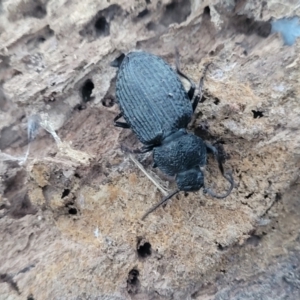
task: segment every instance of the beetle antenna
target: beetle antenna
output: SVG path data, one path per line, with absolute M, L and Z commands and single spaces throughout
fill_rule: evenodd
M 166 202 L 181 190 L 177 190 L 175 191 L 163 198 L 160 202 L 155 205 L 150 209 L 143 215 L 142 219 L 143 221 L 146 217 L 160 206 Z
M 207 188 L 205 188 L 203 189 L 204 193 L 206 193 L 210 195 L 215 198 L 220 199 L 226 198 L 231 192 L 234 187 L 234 180 L 231 172 L 226 172 L 228 173 L 224 173 L 223 176 L 230 184 L 230 187 L 226 193 L 222 195 L 215 194 L 214 192 Z

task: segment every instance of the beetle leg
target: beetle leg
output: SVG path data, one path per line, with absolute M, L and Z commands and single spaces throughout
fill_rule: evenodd
M 186 75 L 181 71 L 180 66 L 179 52 L 177 47 L 175 48 L 176 66 L 176 71 L 179 75 L 187 80 L 190 84 L 191 85 L 189 90 L 188 92 L 188 96 L 191 101 L 193 100 L 194 95 L 196 88 L 196 86 L 194 82 Z
M 209 66 L 210 66 L 210 63 L 206 65 L 199 83 L 198 89 L 198 93 L 195 97 L 192 104 L 193 110 L 194 111 L 195 111 L 198 104 L 201 100 L 203 96 L 203 89 L 204 79 Z
M 130 128 L 129 124 L 128 124 L 125 122 L 118 122 L 117 120 L 121 118 L 122 116 L 123 118 L 123 114 L 121 111 L 114 119 L 114 125 L 117 127 L 125 128 L 126 129 Z
M 231 172 L 226 172 L 225 174 L 223 166 L 224 159 L 217 149 L 217 148 L 205 142 L 206 147 L 208 152 L 209 152 L 213 153 L 218 163 L 218 166 L 223 177 L 230 183 L 230 187 L 226 193 L 222 195 L 215 194 L 214 192 L 209 189 L 205 188 L 204 187 L 204 192 L 209 194 L 214 197 L 220 199 L 226 198 L 231 192 L 235 185 L 233 177 Z
M 141 153 L 144 153 L 152 151 L 154 147 L 154 145 L 146 145 L 148 146 L 143 146 L 142 149 L 143 152 Z
M 213 146 L 206 142 L 205 143 L 206 147 L 208 152 L 213 154 L 215 158 L 218 163 L 219 168 L 223 176 L 224 177 L 226 178 L 224 174 L 223 162 L 223 158 L 222 157 L 219 153 L 216 147 Z
M 118 68 L 121 66 L 123 59 L 124 61 L 125 55 L 124 53 L 120 53 L 122 54 L 115 59 L 115 60 L 110 63 L 110 66 Z
M 177 68 L 177 70 L 176 70 L 179 75 L 189 81 L 189 82 L 191 86 L 188 92 L 188 96 L 191 101 L 193 100 L 194 94 L 196 89 L 196 85 L 195 84 L 190 78 L 180 71 L 181 70 Z
M 146 153 L 152 151 L 154 146 L 150 145 L 151 146 L 144 146 L 141 148 L 135 149 L 131 149 L 126 146 L 122 144 L 121 145 L 121 149 L 125 152 L 139 154 Z
M 221 195 L 215 193 L 211 190 L 204 186 L 203 185 L 203 190 L 206 195 L 206 193 L 208 194 L 215 198 L 220 199 L 226 198 L 231 192 L 235 185 L 233 177 L 231 172 L 224 172 L 223 164 L 224 160 L 222 156 L 217 149 L 217 148 L 205 142 L 206 148 L 207 148 L 207 152 L 215 154 L 214 155 L 216 160 L 217 160 L 220 171 L 223 177 L 230 183 L 230 186 L 226 193 Z M 201 170 L 204 174 L 204 170 L 201 169 L 201 166 L 200 168 Z

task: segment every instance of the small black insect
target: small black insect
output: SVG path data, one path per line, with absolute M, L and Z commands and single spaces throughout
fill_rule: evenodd
M 177 74 L 162 58 L 143 51 L 135 51 L 118 57 L 110 66 L 119 67 L 116 84 L 116 96 L 121 112 L 114 119 L 115 126 L 132 129 L 139 139 L 145 146 L 137 152 L 144 153 L 153 150 L 154 167 L 157 167 L 167 175 L 176 176 L 177 189 L 148 211 L 143 218 L 180 191 L 197 191 L 203 187 L 205 192 L 217 198 L 226 198 L 233 189 L 234 183 L 231 173 L 224 173 L 222 159 L 218 154 L 217 149 L 193 134 L 188 133 L 186 129 L 196 108 L 199 101 L 202 97 L 203 76 L 200 81 L 199 88 L 199 93 L 195 95 L 196 85 L 179 70 L 179 60 L 177 60 Z M 202 169 L 206 164 L 207 152 L 212 152 L 216 158 L 223 176 L 229 181 L 231 185 L 228 191 L 223 195 L 217 195 L 204 187 L 204 177 Z M 191 85 L 190 89 L 187 93 L 178 75 L 188 80 Z M 126 122 L 118 121 L 122 116 Z

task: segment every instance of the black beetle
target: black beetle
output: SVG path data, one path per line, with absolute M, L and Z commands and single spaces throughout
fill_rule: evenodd
M 215 147 L 206 143 L 199 137 L 187 132 L 186 129 L 202 95 L 202 88 L 204 76 L 200 79 L 199 93 L 195 95 L 196 86 L 188 77 L 181 72 L 177 60 L 177 73 L 161 58 L 152 54 L 141 51 L 135 51 L 121 56 L 111 63 L 111 66 L 119 67 L 116 84 L 116 96 L 121 112 L 114 120 L 115 127 L 131 128 L 141 142 L 145 145 L 139 152 L 144 153 L 153 150 L 154 167 L 157 167 L 167 175 L 176 176 L 178 189 L 166 197 L 144 215 L 143 219 L 151 212 L 174 195 L 180 191 L 197 191 L 203 187 L 205 192 L 217 198 L 224 198 L 228 196 L 233 188 L 234 182 L 231 173 L 224 173 L 221 159 Z M 225 195 L 217 195 L 204 187 L 204 181 L 203 168 L 206 164 L 207 152 L 213 152 L 217 159 L 222 175 L 232 184 Z M 188 80 L 192 85 L 187 93 L 178 75 Z M 122 117 L 126 122 L 116 121 Z

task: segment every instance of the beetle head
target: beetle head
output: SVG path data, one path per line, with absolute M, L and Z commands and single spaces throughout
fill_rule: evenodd
M 178 173 L 176 177 L 177 187 L 178 185 L 179 190 L 184 191 L 197 191 L 201 189 L 204 185 L 204 177 L 202 171 L 198 168 L 194 168 L 189 170 Z

